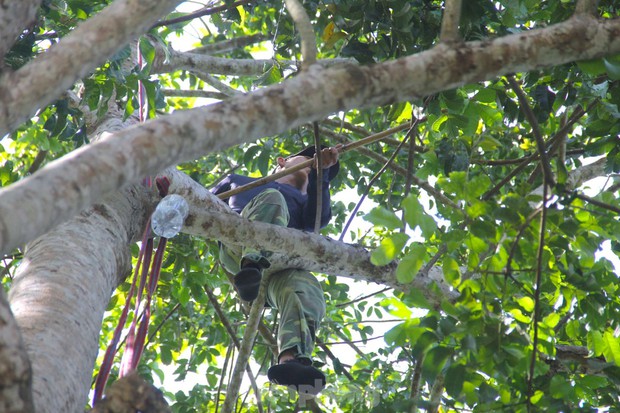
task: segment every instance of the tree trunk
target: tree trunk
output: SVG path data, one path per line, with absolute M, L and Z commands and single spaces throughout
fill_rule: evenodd
M 116 194 L 105 203 L 97 205 L 31 243 L 19 268 L 9 294 L 9 301 L 24 338 L 25 346 L 33 367 L 33 398 L 37 413 L 82 412 L 87 402 L 93 367 L 98 352 L 101 321 L 112 292 L 125 277 L 132 265 L 128 246 L 140 235 L 150 211 L 144 207 L 150 204 L 147 190 L 140 187 L 132 187 Z

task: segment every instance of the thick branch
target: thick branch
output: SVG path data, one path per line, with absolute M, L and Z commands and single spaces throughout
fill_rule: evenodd
M 0 6 L 0 39 L 3 39 L 0 43 L 0 61 L 3 59 L 6 53 L 11 47 L 26 27 L 34 23 L 36 18 L 36 13 L 40 6 L 43 0 L 22 0 L 14 1 L 2 2 Z
M 3 411 L 27 413 L 35 413 L 32 397 L 32 374 L 30 361 L 23 342 L 21 333 L 11 311 L 4 289 L 0 286 L 0 399 Z
M 444 12 L 441 27 L 440 40 L 443 42 L 454 42 L 460 40 L 460 36 L 458 30 L 461 13 L 462 4 L 462 0 L 446 0 L 444 3 Z
M 301 51 L 304 67 L 307 68 L 316 62 L 318 52 L 316 45 L 315 34 L 310 19 L 303 6 L 299 0 L 283 0 L 294 22 L 301 39 Z
M 113 138 L 86 146 L 47 166 L 30 177 L 0 191 L 0 252 L 6 252 L 45 232 L 123 186 L 139 180 L 168 166 L 259 138 L 278 133 L 325 117 L 334 112 L 358 107 L 371 107 L 428 95 L 464 84 L 492 78 L 498 75 L 541 68 L 620 52 L 620 19 L 602 20 L 581 16 L 557 25 L 486 41 L 464 43 L 452 48 L 442 43 L 431 50 L 389 62 L 366 67 L 347 65 L 324 69 L 314 67 L 280 84 L 202 108 L 179 112 L 116 133 Z M 37 106 L 33 103 L 16 105 L 18 109 L 10 111 L 10 119 L 22 118 Z M 32 84 L 40 74 L 36 73 L 16 80 L 23 86 L 25 82 Z M 35 90 L 47 91 L 50 86 L 37 84 Z M 80 62 L 72 61 L 72 66 L 80 66 Z M 17 96 L 13 96 L 10 101 L 15 104 Z
M 374 266 L 370 261 L 370 253 L 361 246 L 338 242 L 320 235 L 264 223 L 246 220 L 230 210 L 228 206 L 195 181 L 179 171 L 169 169 L 161 174 L 168 177 L 171 183 L 169 192 L 181 194 L 189 202 L 190 210 L 182 231 L 189 234 L 218 240 L 228 244 L 244 245 L 249 247 L 268 248 L 275 252 L 269 272 L 274 272 L 287 268 L 304 268 L 310 271 L 341 276 L 387 285 L 402 291 L 414 289 L 421 290 L 432 306 L 437 307 L 443 298 L 454 299 L 459 295 L 445 283 L 440 269 L 433 269 L 427 274 L 419 274 L 414 280 L 412 284 L 404 285 L 398 282 L 395 275 L 396 263 L 381 267 Z M 435 282 L 442 292 L 438 295 L 431 287 Z
M 205 7 L 199 10 L 184 16 L 179 17 L 177 18 L 160 21 L 154 24 L 151 28 L 166 26 L 174 24 L 188 21 L 193 19 L 210 15 L 246 4 L 252 0 L 240 0 L 230 4 L 225 4 L 220 6 L 212 7 Z
M 269 59 L 234 59 L 218 57 L 202 54 L 185 52 L 181 52 L 170 50 L 169 60 L 153 67 L 151 73 L 156 74 L 173 72 L 179 70 L 187 70 L 192 71 L 197 69 L 203 72 L 213 74 L 220 74 L 236 76 L 258 76 L 262 74 L 275 64 L 275 60 Z
M 575 14 L 589 14 L 593 15 L 596 13 L 598 2 L 598 0 L 577 0 L 577 2 L 575 10 Z
M 99 14 L 87 20 L 47 51 L 15 72 L 7 74 L 0 79 L 0 137 L 11 131 L 34 114 L 36 110 L 51 103 L 79 79 L 87 75 L 102 64 L 120 48 L 139 35 L 145 32 L 151 24 L 174 8 L 182 0 L 116 0 Z
M 152 74 L 170 73 L 179 70 L 185 70 L 204 73 L 237 76 L 260 76 L 268 70 L 274 65 L 285 67 L 297 67 L 299 63 L 295 61 L 287 60 L 265 59 L 235 59 L 212 56 L 205 54 L 194 52 L 181 52 L 170 50 L 168 60 L 162 59 L 157 59 L 151 71 Z M 316 62 L 324 67 L 327 67 L 339 64 L 352 63 L 352 59 L 330 59 Z
M 106 393 L 106 397 L 94 406 L 90 413 L 110 413 L 131 412 L 170 413 L 171 411 L 161 391 L 141 378 L 136 372 L 119 379 L 110 386 Z

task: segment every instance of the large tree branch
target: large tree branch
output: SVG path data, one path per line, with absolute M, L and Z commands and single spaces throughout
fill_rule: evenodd
M 361 246 L 343 243 L 316 234 L 245 219 L 231 210 L 228 206 L 201 185 L 183 173 L 171 168 L 160 174 L 170 180 L 169 192 L 181 195 L 188 201 L 190 209 L 182 230 L 184 233 L 217 240 L 227 243 L 265 249 L 267 245 L 271 251 L 275 252 L 269 272 L 275 272 L 287 268 L 302 268 L 315 272 L 334 275 L 383 284 L 402 291 L 420 290 L 432 306 L 438 307 L 443 298 L 454 299 L 459 295 L 445 283 L 441 269 L 435 268 L 427 274 L 418 274 L 413 283 L 405 285 L 398 282 L 395 275 L 396 262 L 379 268 L 370 262 L 370 252 Z M 440 289 L 434 289 L 435 283 Z
M 4 289 L 0 287 L 0 399 L 3 411 L 29 413 L 35 413 L 32 397 L 32 373 L 30 361 L 24 346 L 21 333 L 9 305 Z
M 297 67 L 299 62 L 288 60 L 264 59 L 235 59 L 219 57 L 193 52 L 181 52 L 170 50 L 168 52 L 168 60 L 161 58 L 156 60 L 159 64 L 154 64 L 151 73 L 155 74 L 168 73 L 180 70 L 196 71 L 204 73 L 237 76 L 260 76 L 275 64 L 287 67 Z M 322 66 L 327 67 L 339 64 L 352 63 L 355 61 L 348 59 L 338 58 L 318 61 L 316 62 Z M 158 53 L 165 53 L 162 49 Z
M 56 99 L 77 80 L 85 76 L 102 64 L 121 47 L 144 32 L 159 18 L 175 7 L 182 0 L 117 0 L 105 9 L 79 26 L 57 44 L 17 71 L 3 76 L 0 80 L 0 137 L 11 131 L 34 114 L 36 110 L 49 104 Z
M 116 133 L 112 138 L 86 146 L 50 164 L 30 177 L 0 191 L 0 252 L 5 252 L 45 232 L 123 186 L 139 180 L 168 166 L 255 139 L 282 132 L 309 122 L 322 119 L 334 112 L 362 107 L 371 107 L 428 95 L 468 83 L 480 81 L 504 74 L 541 68 L 578 60 L 589 59 L 620 52 L 620 19 L 599 20 L 586 16 L 578 16 L 558 25 L 490 40 L 459 44 L 454 47 L 441 44 L 430 50 L 393 61 L 366 67 L 347 65 L 326 69 L 314 67 L 283 83 L 202 108 L 175 113 Z M 18 81 L 35 82 L 30 75 Z
M 0 2 L 0 39 L 3 39 L 0 43 L 0 60 L 1 62 L 7 52 L 27 26 L 35 22 L 36 13 L 41 4 L 42 0 L 21 0 L 17 1 Z

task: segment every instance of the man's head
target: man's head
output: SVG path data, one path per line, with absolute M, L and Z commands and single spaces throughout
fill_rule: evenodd
M 284 177 L 279 179 L 278 181 L 291 185 L 299 189 L 305 193 L 308 183 L 308 176 L 311 170 L 310 166 L 302 169 Z M 312 158 L 300 155 L 294 155 L 286 158 L 282 157 L 277 157 L 277 165 L 276 172 L 287 169 L 306 161 L 310 160 Z
M 329 162 L 330 165 L 328 169 L 329 178 L 330 182 L 339 172 L 338 149 L 343 145 L 337 145 L 333 148 L 323 145 L 321 145 L 321 150 L 323 157 L 330 156 L 335 158 L 333 162 Z M 314 158 L 316 151 L 315 146 L 311 145 L 303 149 L 299 152 L 288 157 L 289 158 L 293 158 L 298 156 L 302 156 L 308 159 Z

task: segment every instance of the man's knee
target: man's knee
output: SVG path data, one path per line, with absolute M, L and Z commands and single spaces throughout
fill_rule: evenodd
M 274 205 L 280 205 L 286 208 L 286 201 L 284 197 L 281 192 L 277 190 L 272 188 L 268 188 L 263 191 L 258 195 L 255 198 L 257 202 Z

